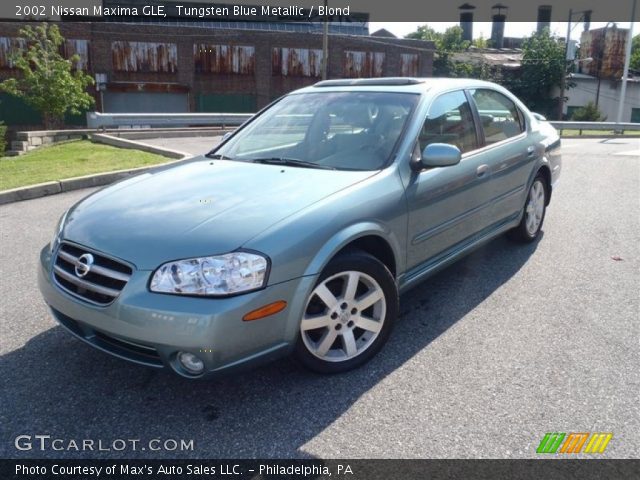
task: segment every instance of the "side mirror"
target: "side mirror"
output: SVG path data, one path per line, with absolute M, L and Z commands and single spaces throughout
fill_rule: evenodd
M 532 116 L 538 120 L 541 121 L 545 121 L 547 120 L 546 117 L 538 113 L 534 112 L 532 112 Z
M 231 136 L 232 132 L 226 132 L 223 136 L 221 142 L 221 143 L 224 142 Z
M 426 146 L 422 153 L 421 157 L 418 163 L 419 168 L 439 167 L 450 166 L 458 164 L 461 159 L 461 153 L 458 147 L 450 144 L 440 143 L 433 143 Z

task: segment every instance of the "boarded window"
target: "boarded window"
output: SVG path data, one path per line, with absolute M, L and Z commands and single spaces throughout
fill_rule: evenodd
M 318 49 L 288 48 L 273 48 L 272 53 L 272 75 L 277 76 L 316 77 L 321 77 L 322 50 Z
M 199 73 L 231 74 L 252 75 L 255 73 L 255 48 L 252 46 L 237 46 L 213 44 L 194 44 L 194 55 L 195 71 Z
M 384 52 L 372 52 L 350 51 L 345 51 L 344 62 L 344 76 L 348 78 L 382 77 L 383 73 L 383 64 L 385 56 Z
M 112 53 L 113 69 L 116 71 L 135 72 L 177 72 L 177 45 L 173 43 L 114 41 L 112 44 Z
M 81 70 L 90 70 L 89 40 L 81 39 L 66 39 L 61 48 L 61 54 L 67 59 L 71 58 L 74 55 L 78 55 L 79 59 L 74 67 Z
M 25 48 L 26 42 L 24 39 L 16 37 L 0 37 L 0 69 L 6 69 L 15 68 L 11 58 L 21 50 Z
M 89 41 L 82 39 L 66 39 L 60 47 L 60 54 L 67 59 L 76 54 L 80 57 L 79 61 L 75 67 L 84 70 L 90 69 L 89 56 Z M 14 68 L 11 58 L 26 47 L 26 39 L 15 37 L 0 37 L 0 69 Z
M 401 54 L 401 76 L 413 77 L 418 76 L 418 72 L 419 58 L 418 54 Z

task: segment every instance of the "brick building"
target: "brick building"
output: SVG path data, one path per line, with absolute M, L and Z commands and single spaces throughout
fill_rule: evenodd
M 102 92 L 96 93 L 96 108 L 103 111 L 174 112 L 253 112 L 286 92 L 314 83 L 320 79 L 322 55 L 322 34 L 275 31 L 215 29 L 190 26 L 104 22 L 60 22 L 60 30 L 66 41 L 63 52 L 67 55 L 77 53 L 82 57 L 79 67 L 105 80 Z M 432 74 L 433 44 L 425 41 L 355 35 L 331 34 L 329 40 L 328 78 L 391 76 L 428 76 Z M 16 74 L 9 57 L 12 50 L 23 46 L 17 36 L 23 22 L 0 22 L 0 79 Z M 0 118 L 10 125 L 33 125 L 39 123 L 37 113 L 19 105 L 17 99 L 3 95 L 0 99 Z M 83 124 L 83 117 L 66 119 L 69 124 Z

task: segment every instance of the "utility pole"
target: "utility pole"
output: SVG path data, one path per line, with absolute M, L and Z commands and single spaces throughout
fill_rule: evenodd
M 622 114 L 626 92 L 631 53 L 632 40 L 637 0 L 633 0 L 629 30 L 626 41 L 625 58 L 620 96 L 616 121 L 619 123 L 622 121 Z
M 565 45 L 565 52 L 562 66 L 563 70 L 561 79 L 560 92 L 558 111 L 558 120 L 562 121 L 563 117 L 564 103 L 564 98 L 566 86 L 567 66 L 567 58 L 569 50 L 570 37 L 571 37 L 573 11 L 570 8 L 568 16 L 567 29 L 567 33 Z
M 324 18 L 323 32 L 322 53 L 322 61 L 321 65 L 322 75 L 322 80 L 327 80 L 328 49 L 328 19 L 327 10 L 328 0 L 324 0 L 325 13 Z

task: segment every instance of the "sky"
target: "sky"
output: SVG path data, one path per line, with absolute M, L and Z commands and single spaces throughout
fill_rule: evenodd
M 418 26 L 426 24 L 438 31 L 443 32 L 446 28 L 459 24 L 456 22 L 369 22 L 369 31 L 372 33 L 382 28 L 386 29 L 399 37 L 403 37 L 408 34 L 416 30 Z M 531 35 L 536 30 L 537 22 L 505 22 L 505 37 L 522 37 Z M 482 35 L 485 38 L 490 38 L 491 34 L 491 22 L 473 22 L 473 34 L 475 39 Z M 551 33 L 562 37 L 566 37 L 567 27 L 567 22 L 551 22 Z M 571 38 L 579 41 L 583 27 L 582 23 L 574 22 L 572 32 Z M 591 29 L 604 27 L 607 22 L 591 22 Z M 629 22 L 617 22 L 618 28 L 629 28 Z M 640 33 L 640 27 L 637 22 L 634 26 L 634 34 Z

